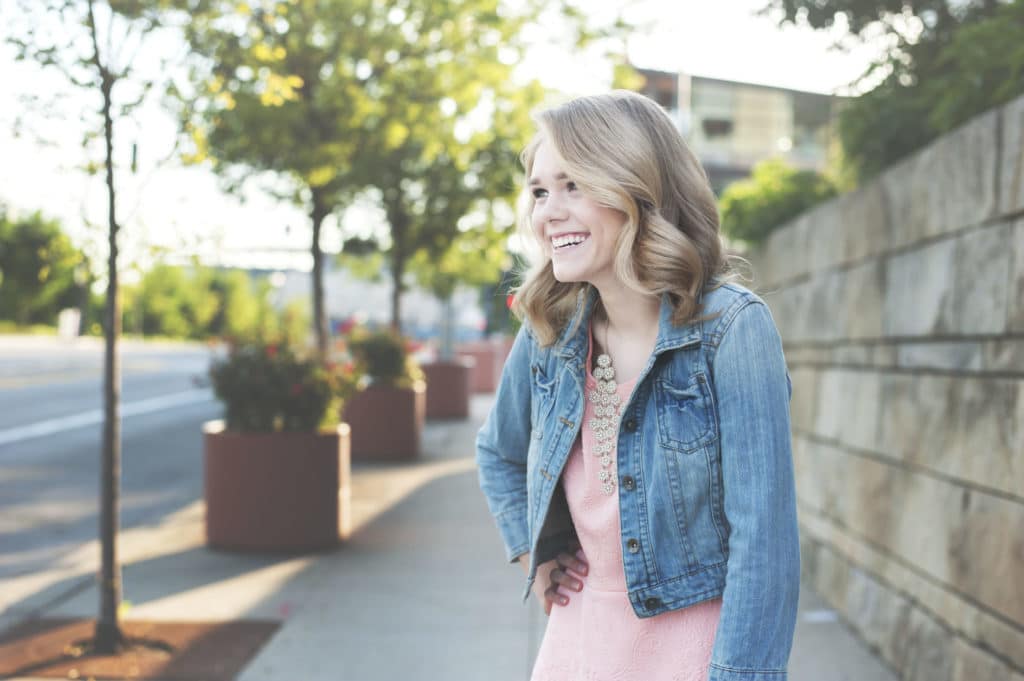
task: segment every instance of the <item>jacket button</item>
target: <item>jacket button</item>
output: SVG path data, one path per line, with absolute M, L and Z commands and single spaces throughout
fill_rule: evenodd
M 639 542 L 634 538 L 632 538 L 627 541 L 627 548 L 630 553 L 637 553 L 639 550 Z
M 636 487 L 634 478 L 631 476 L 624 476 L 622 479 L 622 485 L 625 490 L 629 491 L 633 491 Z
M 628 418 L 624 423 L 624 428 L 627 432 L 632 433 L 637 430 L 637 424 L 635 418 Z
M 653 598 L 647 598 L 644 602 L 644 607 L 648 610 L 653 610 L 661 606 L 661 600 L 658 598 L 651 597 Z

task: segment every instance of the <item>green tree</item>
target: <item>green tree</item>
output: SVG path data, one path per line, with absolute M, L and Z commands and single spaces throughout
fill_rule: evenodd
M 523 46 L 523 26 L 550 9 L 538 2 L 503 3 L 498 0 L 412 0 L 399 4 L 353 0 L 262 0 L 240 3 L 233 0 L 179 0 L 190 7 L 193 19 L 186 35 L 198 59 L 188 88 L 182 87 L 184 127 L 193 142 L 195 160 L 207 159 L 236 188 L 243 178 L 271 171 L 286 187 L 285 195 L 305 207 L 312 223 L 313 307 L 319 347 L 325 350 L 327 333 L 323 299 L 320 236 L 325 217 L 339 213 L 359 193 L 367 190 L 378 199 L 387 219 L 388 233 L 374 240 L 377 248 L 386 254 L 393 283 L 392 320 L 399 327 L 407 261 L 423 248 L 438 254 L 455 235 L 462 217 L 493 212 L 487 204 L 508 195 L 514 183 L 508 181 L 529 123 L 526 113 L 542 95 L 537 85 L 516 87 L 510 78 Z M 583 19 L 559 4 L 583 42 L 605 33 L 585 27 Z
M 83 253 L 75 248 L 56 220 L 45 219 L 39 212 L 19 218 L 9 215 L 4 207 L 0 205 L 0 319 L 14 320 L 19 326 L 35 323 L 54 324 L 60 308 L 78 305 L 82 298 L 82 287 L 87 285 L 87 265 Z
M 750 178 L 732 183 L 724 192 L 720 200 L 721 221 L 723 232 L 732 239 L 754 244 L 759 243 L 773 231 L 812 206 L 837 194 L 835 186 L 824 176 L 814 171 L 805 171 L 794 169 L 776 158 L 756 164 Z
M 213 272 L 209 285 L 210 296 L 216 300 L 218 305 L 205 330 L 206 335 L 217 337 L 244 338 L 258 335 L 266 320 L 274 316 L 269 302 L 270 286 L 266 281 L 255 283 L 245 272 L 238 270 Z
M 133 326 L 146 335 L 159 335 L 180 338 L 203 338 L 218 309 L 220 300 L 212 294 L 208 272 L 197 270 L 190 272 L 181 267 L 168 265 L 157 265 L 145 274 L 133 295 L 132 314 L 138 316 Z
M 120 432 L 120 369 L 117 350 L 121 322 L 118 269 L 118 223 L 114 144 L 116 122 L 129 115 L 144 99 L 154 81 L 141 77 L 135 68 L 140 51 L 150 44 L 148 39 L 160 26 L 167 3 L 161 0 L 19 0 L 20 13 L 10 19 L 8 42 L 15 47 L 19 59 L 31 61 L 63 75 L 69 85 L 98 101 L 97 109 L 83 116 L 91 129 L 85 140 L 102 139 L 102 164 L 106 187 L 108 240 L 107 288 L 104 314 L 105 348 L 104 367 L 100 537 L 101 545 L 100 611 L 92 645 L 101 654 L 114 654 L 125 645 L 118 614 L 121 597 L 121 582 L 116 539 L 119 517 L 121 439 Z
M 865 179 L 983 111 L 1003 103 L 1024 92 L 1024 0 L 966 0 L 922 0 L 909 3 L 902 0 L 772 0 L 764 10 L 777 12 L 783 22 L 805 24 L 818 29 L 828 29 L 841 20 L 851 32 L 848 44 L 870 37 L 887 37 L 891 47 L 861 78 L 861 84 L 876 83 L 873 89 L 846 104 L 839 115 L 839 134 L 845 158 L 856 175 Z
M 449 359 L 454 356 L 454 337 L 452 323 L 454 312 L 451 307 L 453 294 L 459 285 L 482 287 L 495 284 L 500 280 L 502 273 L 511 266 L 511 257 L 507 250 L 504 230 L 492 228 L 468 229 L 449 242 L 443 252 L 433 253 L 427 249 L 421 249 L 411 258 L 409 269 L 420 286 L 432 292 L 442 304 L 444 311 L 441 339 L 440 354 L 443 359 Z
M 353 190 L 350 178 L 351 160 L 362 142 L 356 130 L 374 105 L 359 76 L 363 74 L 357 55 L 380 47 L 371 44 L 376 26 L 366 26 L 367 12 L 362 3 L 334 0 L 314 0 L 238 2 L 234 0 L 183 0 L 178 5 L 187 7 L 193 18 L 185 34 L 195 55 L 189 85 L 177 86 L 184 128 L 194 147 L 188 158 L 194 162 L 209 161 L 214 171 L 225 178 L 228 190 L 241 190 L 246 179 L 269 172 L 276 177 L 275 193 L 305 207 L 312 227 L 313 291 L 312 310 L 319 351 L 326 354 L 328 333 L 324 306 L 322 232 L 324 220 L 347 201 Z
M 500 266 L 484 257 L 495 245 L 495 234 L 502 235 L 514 224 L 513 201 L 519 178 L 518 152 L 525 144 L 530 126 L 527 112 L 540 100 L 541 92 L 537 86 L 511 90 L 507 85 L 510 72 L 495 62 L 490 71 L 483 68 L 482 59 L 448 80 L 442 71 L 434 81 L 424 71 L 421 98 L 434 106 L 400 99 L 385 103 L 386 125 L 405 131 L 399 144 L 382 137 L 372 140 L 379 146 L 355 161 L 365 183 L 376 188 L 390 229 L 376 244 L 386 258 L 392 282 L 391 326 L 401 330 L 401 297 L 406 288 L 408 263 L 417 262 L 415 277 L 447 300 L 456 280 L 475 282 L 481 278 L 480 267 L 497 276 Z M 481 97 L 495 102 L 483 125 L 471 133 L 460 134 L 460 126 L 481 112 L 477 107 Z M 485 243 L 484 251 L 472 250 Z

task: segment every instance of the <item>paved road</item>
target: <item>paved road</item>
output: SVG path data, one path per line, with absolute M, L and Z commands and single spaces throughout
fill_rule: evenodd
M 0 337 L 0 592 L 4 580 L 54 566 L 73 549 L 97 537 L 102 391 L 102 345 L 91 338 L 69 343 L 53 338 Z M 123 345 L 122 436 L 122 526 L 126 528 L 146 524 L 202 496 L 200 424 L 222 412 L 203 383 L 211 352 L 201 345 L 145 344 L 128 342 Z

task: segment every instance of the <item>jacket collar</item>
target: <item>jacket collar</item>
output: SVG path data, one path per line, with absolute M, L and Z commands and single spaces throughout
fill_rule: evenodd
M 577 295 L 576 309 L 569 323 L 554 347 L 556 353 L 567 360 L 576 357 L 585 358 L 588 350 L 588 330 L 591 316 L 598 300 L 597 290 L 592 286 L 586 285 Z M 691 322 L 683 326 L 676 326 L 672 321 L 673 308 L 668 293 L 661 295 L 658 334 L 654 349 L 654 354 L 659 354 L 665 351 L 700 343 L 702 331 L 700 321 Z

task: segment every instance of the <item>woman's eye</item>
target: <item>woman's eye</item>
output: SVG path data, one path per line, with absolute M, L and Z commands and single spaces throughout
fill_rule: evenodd
M 575 182 L 569 181 L 566 185 L 566 189 L 571 192 L 577 190 L 578 188 Z
M 532 189 L 532 195 L 534 199 L 539 199 L 547 196 L 547 190 L 539 188 Z

